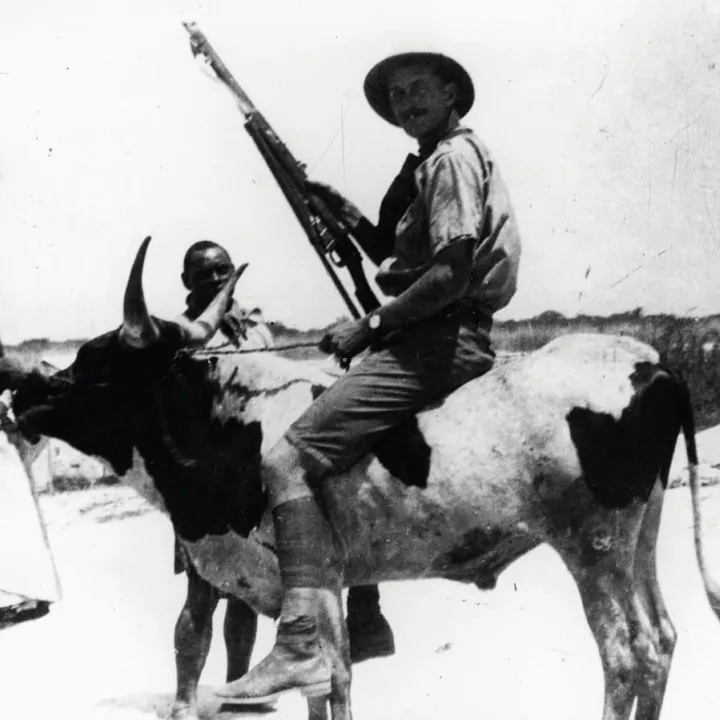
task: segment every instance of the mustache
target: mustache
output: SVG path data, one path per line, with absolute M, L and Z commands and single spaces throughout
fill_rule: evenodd
M 407 122 L 420 117 L 426 116 L 429 112 L 427 110 L 419 108 L 415 108 L 403 112 L 400 116 L 400 120 L 403 122 Z

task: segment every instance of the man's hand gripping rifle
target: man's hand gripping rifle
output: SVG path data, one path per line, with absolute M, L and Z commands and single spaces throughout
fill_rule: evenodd
M 195 56 L 201 55 L 234 96 L 242 113 L 246 117 L 245 127 L 262 155 L 326 270 L 352 315 L 356 318 L 377 308 L 379 303 L 368 283 L 362 267 L 362 258 L 346 225 L 319 197 L 310 191 L 305 166 L 297 161 L 254 105 L 204 36 L 194 23 L 183 23 L 190 36 L 191 49 Z M 347 268 L 355 287 L 355 293 L 361 309 L 357 307 L 338 277 L 333 265 Z

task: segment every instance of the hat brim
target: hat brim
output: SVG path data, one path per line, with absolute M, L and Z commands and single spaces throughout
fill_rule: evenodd
M 456 61 L 442 54 L 426 52 L 410 52 L 391 56 L 381 61 L 372 68 L 367 75 L 364 84 L 364 92 L 371 107 L 385 120 L 393 125 L 399 126 L 390 106 L 388 90 L 388 78 L 395 69 L 411 65 L 428 65 L 435 68 L 449 81 L 455 83 L 457 90 L 456 110 L 461 117 L 465 116 L 474 103 L 474 85 L 467 71 Z

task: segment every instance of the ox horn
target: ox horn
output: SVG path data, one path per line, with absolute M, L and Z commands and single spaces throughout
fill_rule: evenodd
M 146 305 L 142 282 L 143 270 L 148 247 L 151 240 L 149 235 L 143 241 L 138 251 L 129 276 L 124 298 L 124 316 L 123 325 L 120 331 L 120 340 L 126 345 L 135 349 L 143 349 L 159 337 L 159 329 L 149 313 Z
M 188 346 L 193 347 L 201 346 L 208 342 L 217 331 L 225 315 L 237 282 L 248 266 L 247 262 L 236 269 L 219 292 L 199 317 L 192 322 L 181 318 L 176 321 L 185 331 Z

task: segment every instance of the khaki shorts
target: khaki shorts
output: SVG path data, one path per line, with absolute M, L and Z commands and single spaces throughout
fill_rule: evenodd
M 495 356 L 490 344 L 490 323 L 455 317 L 437 317 L 419 323 L 397 335 L 382 348 L 371 352 L 358 364 L 326 390 L 289 429 L 285 436 L 290 443 L 312 460 L 318 475 L 336 472 L 348 467 L 370 450 L 383 433 L 468 381 L 484 374 L 493 366 Z

